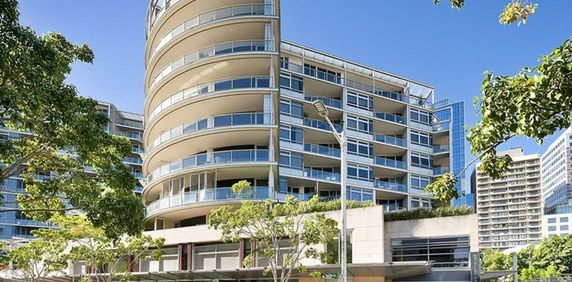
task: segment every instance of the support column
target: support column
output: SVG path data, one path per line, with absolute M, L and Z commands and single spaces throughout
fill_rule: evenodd
M 187 254 L 186 252 L 187 258 L 187 269 L 188 271 L 192 271 L 192 267 L 193 251 L 193 243 L 188 243 L 186 247 L 187 249 Z

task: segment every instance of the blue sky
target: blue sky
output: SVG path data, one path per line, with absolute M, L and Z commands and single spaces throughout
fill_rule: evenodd
M 473 96 L 478 95 L 483 72 L 489 70 L 499 74 L 513 74 L 522 67 L 535 65 L 540 55 L 547 54 L 572 34 L 572 0 L 540 0 L 538 11 L 526 25 L 503 26 L 498 23 L 498 15 L 508 0 L 468 0 L 463 10 L 452 10 L 445 0 L 437 7 L 429 0 L 282 0 L 282 38 L 435 86 L 437 99 L 448 97 L 452 100 L 465 100 L 466 124 L 473 125 L 478 119 L 471 105 Z M 114 103 L 122 109 L 141 113 L 144 98 L 143 89 L 144 60 L 143 55 L 145 41 L 144 22 L 148 0 L 107 0 L 89 1 L 67 0 L 20 0 L 21 20 L 23 24 L 32 26 L 38 33 L 53 31 L 60 32 L 73 42 L 87 44 L 96 52 L 94 65 L 76 64 L 68 80 L 77 86 L 81 94 Z M 553 138 L 548 138 L 543 146 L 537 146 L 533 140 L 521 138 L 507 142 L 502 148 L 523 146 L 528 153 L 541 152 Z M 473 158 L 467 155 L 467 161 Z

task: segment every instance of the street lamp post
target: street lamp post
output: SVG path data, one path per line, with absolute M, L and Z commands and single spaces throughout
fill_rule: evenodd
M 346 139 L 345 130 L 342 129 L 342 132 L 338 133 L 335 128 L 334 125 L 329 118 L 329 113 L 322 100 L 318 99 L 313 102 L 313 104 L 319 115 L 327 121 L 331 128 L 333 134 L 337 141 L 339 142 L 341 154 L 340 174 L 341 180 L 341 191 L 340 195 L 341 199 L 341 227 L 340 246 L 341 282 L 347 282 L 347 223 L 346 200 L 346 176 L 347 172 L 346 163 Z

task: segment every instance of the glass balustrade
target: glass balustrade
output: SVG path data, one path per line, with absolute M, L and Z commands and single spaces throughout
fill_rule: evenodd
M 375 140 L 379 142 L 395 145 L 399 146 L 404 147 L 406 146 L 406 142 L 405 139 L 400 138 L 386 135 L 378 134 L 375 135 Z
M 209 46 L 188 54 L 176 60 L 164 68 L 153 80 L 149 88 L 150 89 L 154 88 L 157 84 L 161 80 L 171 73 L 185 66 L 203 59 L 226 54 L 246 52 L 268 52 L 273 51 L 272 40 L 248 40 L 246 41 L 236 41 Z
M 347 86 L 347 87 L 370 93 L 390 99 L 428 108 L 433 108 L 432 104 L 427 100 L 395 92 L 377 88 L 370 85 L 355 81 L 323 71 L 303 66 L 290 62 L 283 64 L 282 68 L 301 74 L 308 75 L 320 79 L 328 81 Z
M 187 123 L 163 132 L 156 138 L 152 142 L 149 147 L 149 151 L 161 144 L 181 136 L 194 133 L 198 131 L 220 127 L 225 127 L 249 125 L 256 125 L 271 124 L 271 115 L 263 113 L 236 113 L 238 114 L 219 115 L 213 117 L 213 122 L 210 127 L 208 124 L 208 117 L 200 120 Z
M 115 131 L 114 134 L 126 137 L 130 139 L 141 141 L 143 140 L 143 137 L 141 133 L 135 132 L 117 131 Z
M 323 180 L 339 182 L 341 178 L 339 172 L 332 172 L 315 169 L 309 168 L 305 168 L 304 171 L 304 176 L 306 177 Z
M 401 192 L 407 192 L 407 187 L 405 184 L 397 183 L 393 183 L 385 181 L 378 180 L 374 180 L 374 187 L 377 188 L 388 190 L 396 191 Z
M 161 166 L 155 169 L 152 173 L 147 176 L 147 183 L 149 183 L 156 179 L 165 175 L 185 169 L 206 165 L 231 163 L 252 162 L 266 162 L 270 160 L 269 155 L 269 150 L 265 149 L 251 149 L 249 150 L 237 150 L 221 151 L 210 153 L 205 153 L 193 155 Z
M 445 173 L 449 172 L 449 167 L 435 167 L 431 170 L 433 170 L 433 174 L 436 175 L 441 175 Z
M 151 111 L 148 118 L 151 120 L 164 110 L 171 106 L 201 95 L 213 94 L 217 92 L 237 89 L 260 88 L 270 88 L 270 78 L 266 76 L 254 76 L 252 77 L 239 77 L 209 82 L 185 89 L 180 91 L 164 100 Z
M 377 118 L 389 121 L 402 124 L 406 124 L 404 117 L 393 114 L 381 112 L 377 112 L 376 114 L 375 112 L 375 117 L 377 117 Z
M 340 157 L 341 153 L 340 149 L 317 144 L 304 144 L 304 149 L 305 151 L 319 154 L 324 155 L 336 157 Z
M 321 120 L 306 118 L 304 118 L 304 125 L 320 129 L 325 130 L 331 131 L 331 128 L 328 122 Z M 333 122 L 336 131 L 341 132 L 342 128 L 340 122 Z
M 272 15 L 272 9 L 268 9 L 272 6 L 268 4 L 250 4 L 246 5 L 240 5 L 222 8 L 210 11 L 197 16 L 186 21 L 180 25 L 173 28 L 170 32 L 163 36 L 154 49 L 151 57 L 170 41 L 177 36 L 185 32 L 205 25 L 213 22 L 231 18 L 250 16 Z
M 157 211 L 165 209 L 189 204 L 213 201 L 234 200 L 262 200 L 272 198 L 276 198 L 269 193 L 269 187 L 257 186 L 245 191 L 238 193 L 233 192 L 231 187 L 210 188 L 200 191 L 188 191 L 181 194 L 174 195 L 169 197 L 157 200 L 147 205 L 146 209 L 147 215 L 149 215 Z
M 323 96 L 305 96 L 305 100 L 312 102 L 319 99 L 320 101 L 321 99 L 324 104 L 324 105 L 332 107 L 341 109 L 342 108 L 342 104 L 341 100 L 327 97 Z
M 388 167 L 403 169 L 407 169 L 407 166 L 405 162 L 391 159 L 379 156 L 375 158 L 375 160 L 376 164 Z

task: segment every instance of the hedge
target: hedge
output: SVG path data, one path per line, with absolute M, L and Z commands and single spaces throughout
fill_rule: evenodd
M 407 220 L 411 220 L 429 218 L 443 217 L 456 216 L 468 215 L 473 213 L 473 209 L 468 206 L 464 206 L 456 207 L 451 206 L 447 207 L 439 207 L 434 209 L 428 208 L 419 208 L 411 210 L 396 211 L 394 212 L 388 212 L 384 214 L 384 221 L 388 222 L 393 221 Z

